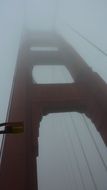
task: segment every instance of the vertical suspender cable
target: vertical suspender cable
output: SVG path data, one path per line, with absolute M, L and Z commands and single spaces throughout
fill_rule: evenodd
M 84 115 L 82 115 L 84 121 L 86 125 L 90 135 L 92 139 L 98 153 L 101 160 L 106 171 L 107 171 L 107 166 L 103 158 L 103 156 L 102 156 L 97 144 L 92 133 L 88 124 Z
M 86 154 L 84 150 L 84 148 L 81 141 L 78 131 L 76 127 L 75 121 L 74 120 L 71 114 L 70 115 L 71 119 L 73 123 L 74 129 L 78 138 L 81 148 L 82 151 L 86 162 L 88 167 L 91 178 L 94 185 L 95 190 L 98 190 L 97 185 L 94 179 L 90 166 L 88 162 L 88 160 Z
M 83 178 L 79 164 L 78 158 L 76 154 L 76 153 L 73 142 L 70 132 L 68 129 L 68 126 L 67 126 L 65 131 L 64 129 L 66 128 L 64 128 L 63 127 L 64 133 L 66 133 L 67 136 L 71 143 L 72 148 L 76 162 L 77 167 L 79 172 L 80 177 L 83 188 L 86 190 L 86 189 Z M 71 153 L 71 152 L 70 151 L 70 153 Z
M 71 160 L 71 151 L 70 152 L 68 147 L 67 144 L 69 143 L 67 142 L 67 138 L 65 137 L 65 134 L 67 134 L 67 133 L 65 133 L 65 130 L 64 130 L 63 124 L 62 125 L 60 125 L 62 127 L 60 128 L 63 133 L 63 138 L 64 138 L 65 144 L 67 146 L 65 147 L 66 154 L 68 155 L 68 159 L 70 159 L 70 166 L 71 166 L 71 169 L 72 171 L 74 170 L 72 165 L 72 160 Z M 78 180 L 76 179 L 74 172 L 72 172 L 73 177 L 76 185 L 76 187 L 77 187 L 77 182 L 76 181 Z M 65 161 L 66 164 L 66 161 Z M 72 183 L 71 186 L 72 186 Z M 71 145 L 72 146 L 72 145 Z M 71 148 L 72 149 L 72 148 Z M 70 174 L 71 175 L 71 174 Z M 70 183 L 71 183 L 71 182 Z M 76 189 L 77 189 L 77 188 Z

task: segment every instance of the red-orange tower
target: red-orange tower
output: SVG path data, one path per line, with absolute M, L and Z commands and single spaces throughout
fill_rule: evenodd
M 38 189 L 37 180 L 37 170 L 36 159 L 38 155 L 38 147 L 39 125 L 43 115 L 45 115 L 51 112 L 57 112 L 76 111 L 81 113 L 85 113 L 95 123 L 96 127 L 101 134 L 106 144 L 107 144 L 107 120 L 106 116 L 107 112 L 107 86 L 97 73 L 93 72 L 79 55 L 75 51 L 72 47 L 67 44 L 58 34 L 54 33 L 33 33 L 27 32 L 23 39 L 20 46 L 19 51 L 13 84 L 7 120 L 11 122 L 22 121 L 24 122 L 24 133 L 17 135 L 10 134 L 5 136 L 1 166 L 0 167 L 0 188 L 4 190 L 12 189 L 19 190 L 33 190 Z M 57 61 L 60 65 L 65 65 L 74 79 L 75 82 L 70 84 L 44 84 L 46 85 L 38 84 L 33 84 L 32 75 L 32 70 L 34 66 L 38 64 L 45 65 L 50 64 L 51 59 L 55 65 Z M 39 47 L 57 47 L 58 51 L 30 51 L 32 46 Z

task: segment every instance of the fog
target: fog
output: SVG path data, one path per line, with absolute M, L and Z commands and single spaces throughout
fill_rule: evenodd
M 107 16 L 107 0 L 101 0 L 52 0 L 5 0 L 0 2 L 0 89 L 0 122 L 4 122 L 6 119 L 9 101 L 13 79 L 21 37 L 26 29 L 40 31 L 56 31 L 66 39 L 77 51 L 94 71 L 98 72 L 103 79 L 107 82 L 107 26 L 106 22 Z M 71 189 L 71 183 L 73 190 L 84 189 L 90 189 L 107 190 L 107 171 L 105 170 L 100 157 L 95 147 L 92 143 L 90 136 L 85 127 L 82 133 L 79 127 L 79 131 L 81 142 L 86 155 L 86 160 L 81 152 L 81 148 L 75 131 L 73 131 L 74 137 L 72 135 L 72 139 L 75 144 L 72 144 L 75 153 L 70 152 L 70 142 L 68 142 L 68 152 L 62 148 L 61 144 L 66 137 L 62 136 L 66 133 L 60 132 L 59 128 L 57 128 L 53 132 L 51 115 L 47 124 L 45 123 L 48 119 L 45 118 L 42 125 L 51 125 L 50 131 L 45 128 L 45 132 L 41 126 L 40 154 L 41 156 L 39 162 L 39 190 L 50 190 L 54 189 L 59 190 Z M 105 163 L 107 164 L 107 159 L 106 148 L 101 138 L 95 130 L 93 124 L 88 120 L 87 122 L 90 126 L 95 140 L 99 147 L 99 151 L 100 151 Z M 72 124 L 72 128 L 74 127 L 73 122 L 68 117 L 68 115 L 64 116 L 57 116 L 53 116 L 53 122 L 60 126 L 60 122 L 63 123 L 62 117 L 68 118 L 69 122 L 68 127 Z M 76 126 L 82 125 L 85 126 L 82 120 L 81 116 L 74 114 Z M 57 130 L 56 142 L 59 144 L 54 144 L 54 137 L 51 142 L 49 147 L 49 142 L 46 142 L 47 136 L 50 143 L 51 141 L 50 136 L 55 135 Z M 88 41 L 82 38 L 78 33 L 85 37 Z M 79 159 L 75 163 L 75 155 Z M 88 167 L 86 162 L 87 158 L 90 169 Z M 90 151 L 91 144 L 94 148 Z M 94 177 L 90 177 L 90 171 Z M 60 154 L 62 155 L 62 161 L 61 163 Z M 51 155 L 47 156 L 51 150 Z M 53 150 L 56 154 L 52 154 Z M 2 135 L 0 138 L 2 142 Z M 70 153 L 71 157 L 68 157 Z M 79 32 L 77 33 L 74 30 Z M 45 152 L 46 149 L 47 155 Z M 80 181 L 83 180 L 83 183 Z

